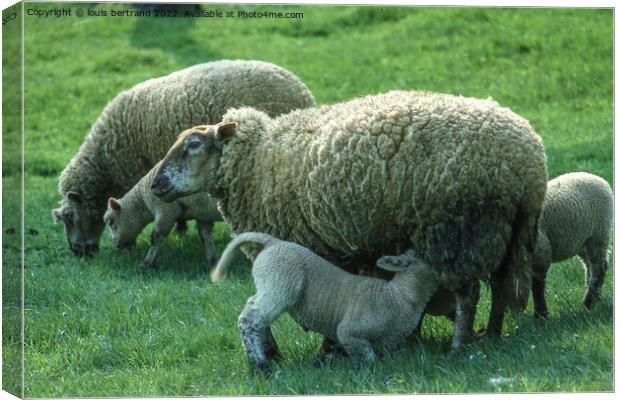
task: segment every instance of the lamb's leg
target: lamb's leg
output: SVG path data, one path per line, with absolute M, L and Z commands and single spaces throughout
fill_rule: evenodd
M 349 328 L 349 324 L 342 322 L 337 329 L 337 334 L 338 340 L 349 356 L 358 360 L 365 362 L 370 362 L 375 361 L 377 357 L 369 340 L 361 336 L 356 332 Z
M 320 368 L 330 360 L 339 357 L 347 356 L 348 355 L 344 348 L 338 343 L 327 337 L 324 337 L 321 346 L 319 354 L 314 360 L 314 366 Z
M 477 304 L 479 299 L 479 289 L 480 285 L 478 280 L 474 280 L 464 284 L 459 290 L 455 291 L 456 305 L 456 311 L 454 329 L 454 334 L 451 345 L 451 350 L 455 351 L 475 337 L 473 330 Z
M 156 221 L 151 235 L 151 244 L 147 255 L 144 260 L 144 265 L 147 267 L 155 267 L 156 261 L 161 245 L 172 229 L 174 225 L 174 220 L 170 223 L 167 221 Z
M 278 357 L 279 352 L 271 331 L 271 324 L 282 315 L 289 305 L 287 293 L 278 293 L 271 291 L 264 296 L 259 294 L 251 297 L 248 301 L 238 320 L 238 325 L 242 338 L 243 346 L 246 352 L 248 359 L 253 370 L 260 370 L 267 371 L 269 359 Z
M 532 280 L 532 296 L 534 304 L 534 317 L 539 318 L 548 318 L 548 310 L 546 302 L 545 295 L 546 279 L 549 265 L 534 265 L 534 272 Z
M 424 311 L 420 316 L 417 327 L 416 327 L 411 336 L 413 338 L 416 340 L 421 338 L 422 334 L 422 325 L 424 317 L 426 314 Z
M 197 221 L 198 232 L 203 244 L 205 251 L 207 266 L 213 265 L 215 258 L 215 245 L 213 240 L 212 235 L 213 224 L 202 221 Z
M 238 319 L 238 325 L 242 339 L 243 346 L 251 366 L 253 370 L 268 370 L 267 339 L 264 333 L 270 328 L 263 319 L 260 311 L 255 304 L 255 296 L 251 296 Z
M 180 236 L 186 235 L 188 228 L 187 220 L 182 219 L 178 219 L 176 223 L 176 227 L 175 232 Z
M 608 269 L 607 254 L 607 246 L 596 243 L 587 243 L 586 248 L 579 253 L 579 257 L 583 260 L 586 267 L 586 281 L 587 291 L 583 301 L 586 308 L 591 309 L 594 304 L 600 299 L 602 287 L 604 283 L 607 267 Z
M 264 336 L 266 339 L 266 354 L 268 359 L 278 360 L 282 358 L 278 348 L 270 326 L 265 330 Z

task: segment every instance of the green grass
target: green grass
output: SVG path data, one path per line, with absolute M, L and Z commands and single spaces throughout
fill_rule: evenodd
M 508 315 L 503 339 L 478 341 L 457 355 L 445 352 L 453 328 L 446 319 L 427 317 L 420 342 L 408 342 L 372 366 L 355 366 L 346 358 L 318 370 L 311 364 L 322 339 L 304 332 L 287 316 L 276 323 L 274 330 L 284 356 L 271 379 L 249 374 L 236 327 L 236 318 L 253 289 L 247 261 L 238 260 L 224 284 L 210 285 L 195 229 L 182 238 L 172 235 L 162 249 L 159 270 L 145 274 L 139 267 L 148 247 L 148 228 L 132 253 L 114 250 L 106 233 L 97 256 L 81 260 L 70 255 L 62 226 L 53 224 L 50 211 L 60 200 L 56 192 L 58 174 L 77 150 L 85 134 L 110 98 L 140 81 L 197 63 L 226 58 L 261 59 L 281 65 L 299 75 L 322 104 L 392 89 L 420 89 L 479 97 L 491 96 L 529 120 L 545 142 L 550 178 L 569 171 L 589 171 L 611 181 L 613 140 L 612 121 L 612 49 L 612 10 L 444 8 L 298 7 L 265 6 L 260 9 L 304 11 L 304 20 L 288 20 L 92 18 L 25 18 L 26 112 L 25 227 L 39 233 L 25 235 L 25 395 L 31 397 L 238 395 L 242 394 L 439 393 L 470 392 L 613 391 L 612 320 L 613 265 L 609 272 L 602 301 L 590 312 L 582 308 L 583 272 L 577 259 L 555 265 L 550 272 L 548 296 L 551 316 L 546 323 L 531 318 L 531 305 L 525 313 Z M 19 292 L 18 243 L 5 233 L 3 275 L 4 386 L 18 388 L 19 378 L 8 374 L 19 359 Z M 17 198 L 19 157 L 3 155 L 4 230 L 18 226 Z M 19 120 L 3 126 L 4 149 L 18 149 Z M 476 324 L 483 327 L 489 311 L 489 294 L 484 289 Z M 230 237 L 225 224 L 216 225 L 216 241 L 220 251 Z M 19 102 L 18 91 L 5 91 L 5 112 Z M 19 66 L 7 62 L 5 49 L 5 76 L 19 71 Z M 81 4 L 82 8 L 109 9 L 123 6 Z M 252 7 L 203 6 L 207 9 L 229 10 Z

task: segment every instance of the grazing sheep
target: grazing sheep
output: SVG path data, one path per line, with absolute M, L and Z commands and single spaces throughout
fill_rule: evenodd
M 587 173 L 580 172 L 561 175 L 549 182 L 540 220 L 540 225 L 534 261 L 532 292 L 536 316 L 547 317 L 548 311 L 545 299 L 545 291 L 546 275 L 551 263 L 565 260 L 577 255 L 585 263 L 587 292 L 584 299 L 584 304 L 588 309 L 599 299 L 608 264 L 607 257 L 613 219 L 613 195 L 610 186 L 603 178 Z
M 172 229 L 176 221 L 196 220 L 199 233 L 205 248 L 207 265 L 211 265 L 215 258 L 215 246 L 211 235 L 214 222 L 223 220 L 216 204 L 206 193 L 200 193 L 168 203 L 161 200 L 152 194 L 150 187 L 156 170 L 159 166 L 159 162 L 128 192 L 119 200 L 111 197 L 108 202 L 108 208 L 104 216 L 104 221 L 110 228 L 112 239 L 115 245 L 120 248 L 132 247 L 137 237 L 144 227 L 154 220 L 155 222 L 151 237 L 151 246 L 144 261 L 146 266 L 154 267 L 160 246 Z
M 226 60 L 196 65 L 159 78 L 149 80 L 139 84 L 115 97 L 105 108 L 90 130 L 79 150 L 60 175 L 59 192 L 63 197 L 60 208 L 53 210 L 55 218 L 63 220 L 70 249 L 77 255 L 86 255 L 95 252 L 104 227 L 103 217 L 108 197 L 121 197 L 163 157 L 174 142 L 179 132 L 193 126 L 218 122 L 229 108 L 246 105 L 258 108 L 273 116 L 315 104 L 313 96 L 307 88 L 295 75 L 275 65 L 259 61 Z
M 204 190 L 217 200 L 224 217 L 234 232 L 260 231 L 302 244 L 338 265 L 363 266 L 385 254 L 398 254 L 410 247 L 437 272 L 443 287 L 455 292 L 457 309 L 452 348 L 457 348 L 472 337 L 475 312 L 479 296 L 479 280 L 490 278 L 492 304 L 487 333 L 500 335 L 506 305 L 524 307 L 529 296 L 531 277 L 531 259 L 536 239 L 538 221 L 546 187 L 546 160 L 540 139 L 527 121 L 493 101 L 422 92 L 395 91 L 336 104 L 295 111 L 273 119 L 262 112 L 249 108 L 228 110 L 220 124 L 204 129 L 189 129 L 181 134 L 166 156 L 151 188 L 165 202 Z
M 397 272 L 390 281 L 348 273 L 325 260 L 306 248 L 295 243 L 283 241 L 262 233 L 249 232 L 240 234 L 229 243 L 212 275 L 213 282 L 222 279 L 239 246 L 247 242 L 254 243 L 264 246 L 254 261 L 252 272 L 257 293 L 250 298 L 239 318 L 239 326 L 245 350 L 253 369 L 266 369 L 269 359 L 279 354 L 270 327 L 285 311 L 306 329 L 320 333 L 342 346 L 348 355 L 363 361 L 373 361 L 376 357 L 376 351 L 390 349 L 413 332 L 428 300 L 439 286 L 434 271 L 415 256 L 413 250 L 397 257 L 384 256 L 376 262 L 378 267 Z

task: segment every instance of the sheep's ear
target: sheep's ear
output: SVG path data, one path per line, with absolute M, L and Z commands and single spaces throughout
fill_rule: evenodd
M 220 123 L 214 127 L 215 131 L 215 137 L 216 143 L 222 144 L 226 142 L 232 138 L 236 131 L 237 124 L 234 122 L 230 122 L 226 123 Z
M 119 201 L 112 197 L 111 196 L 108 200 L 108 205 L 111 209 L 116 211 L 120 211 L 122 207 Z
M 80 195 L 78 193 L 71 191 L 69 191 L 66 196 L 68 200 L 72 202 L 77 204 L 81 204 L 82 200 Z
M 62 213 L 60 208 L 58 208 L 52 210 L 52 215 L 55 223 L 62 220 Z

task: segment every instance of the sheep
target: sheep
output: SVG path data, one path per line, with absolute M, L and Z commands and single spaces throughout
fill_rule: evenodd
M 253 370 L 267 370 L 269 359 L 278 357 L 278 350 L 270 327 L 285 311 L 305 329 L 320 333 L 341 345 L 348 355 L 361 361 L 372 361 L 376 359 L 376 352 L 392 348 L 413 332 L 428 300 L 437 288 L 438 282 L 433 270 L 424 263 L 410 249 L 406 254 L 396 257 L 384 256 L 377 261 L 377 266 L 396 273 L 390 281 L 348 273 L 304 247 L 292 242 L 283 241 L 263 233 L 249 232 L 238 235 L 227 246 L 211 276 L 214 283 L 221 280 L 241 244 L 251 242 L 264 247 L 253 262 L 252 273 L 257 293 L 249 299 L 238 320 L 243 345 Z
M 578 172 L 561 175 L 549 182 L 541 216 L 533 268 L 532 294 L 536 316 L 546 318 L 548 313 L 545 297 L 546 276 L 551 263 L 562 261 L 577 255 L 585 264 L 585 279 L 587 290 L 583 302 L 589 310 L 600 297 L 608 264 L 607 255 L 613 220 L 613 194 L 610 186 L 604 179 L 588 173 Z
M 256 107 L 273 116 L 315 104 L 313 96 L 306 86 L 292 73 L 273 64 L 259 61 L 223 60 L 193 66 L 162 77 L 145 81 L 118 95 L 108 104 L 90 130 L 79 150 L 62 172 L 59 181 L 59 191 L 62 197 L 60 208 L 53 210 L 54 219 L 63 221 L 69 246 L 73 253 L 80 256 L 93 254 L 98 248 L 99 240 L 104 228 L 103 217 L 108 197 L 121 197 L 165 155 L 181 130 L 197 125 L 217 122 L 229 108 L 245 105 Z
M 607 256 L 613 217 L 613 196 L 611 188 L 605 180 L 597 176 L 583 172 L 575 172 L 562 175 L 548 182 L 539 225 L 539 230 L 533 260 L 532 296 L 534 301 L 534 316 L 548 318 L 548 310 L 545 299 L 546 276 L 551 263 L 563 261 L 575 256 L 581 258 L 585 266 L 585 281 L 587 288 L 583 303 L 589 310 L 600 297 L 607 267 Z M 434 315 L 442 315 L 450 317 L 454 310 L 454 298 L 447 293 L 437 292 L 430 300 L 424 313 Z
M 109 226 L 113 243 L 119 248 L 133 247 L 136 239 L 145 226 L 154 220 L 155 222 L 151 237 L 151 245 L 143 263 L 148 267 L 154 267 L 160 246 L 172 229 L 176 221 L 196 220 L 199 234 L 205 248 L 207 265 L 211 266 L 215 257 L 215 246 L 211 235 L 214 222 L 223 220 L 216 204 L 206 193 L 200 193 L 168 203 L 164 202 L 152 194 L 150 188 L 155 172 L 159 166 L 159 162 L 122 198 L 117 200 L 112 196 L 108 201 L 108 208 L 104 215 L 104 222 Z
M 528 303 L 531 279 L 531 260 L 547 180 L 546 159 L 541 141 L 527 121 L 490 99 L 482 100 L 425 92 L 392 91 L 335 104 L 295 111 L 273 119 L 262 112 L 248 107 L 229 110 L 221 122 L 206 129 L 190 129 L 183 132 L 167 154 L 153 182 L 152 190 L 156 196 L 169 201 L 204 190 L 217 200 L 223 216 L 234 232 L 259 231 L 301 244 L 338 265 L 346 266 L 365 265 L 385 254 L 398 254 L 411 247 L 440 276 L 441 286 L 456 294 L 456 321 L 451 347 L 454 351 L 474 336 L 473 329 L 480 279 L 490 279 L 492 306 L 487 328 L 488 335 L 500 335 L 506 306 L 522 308 Z

